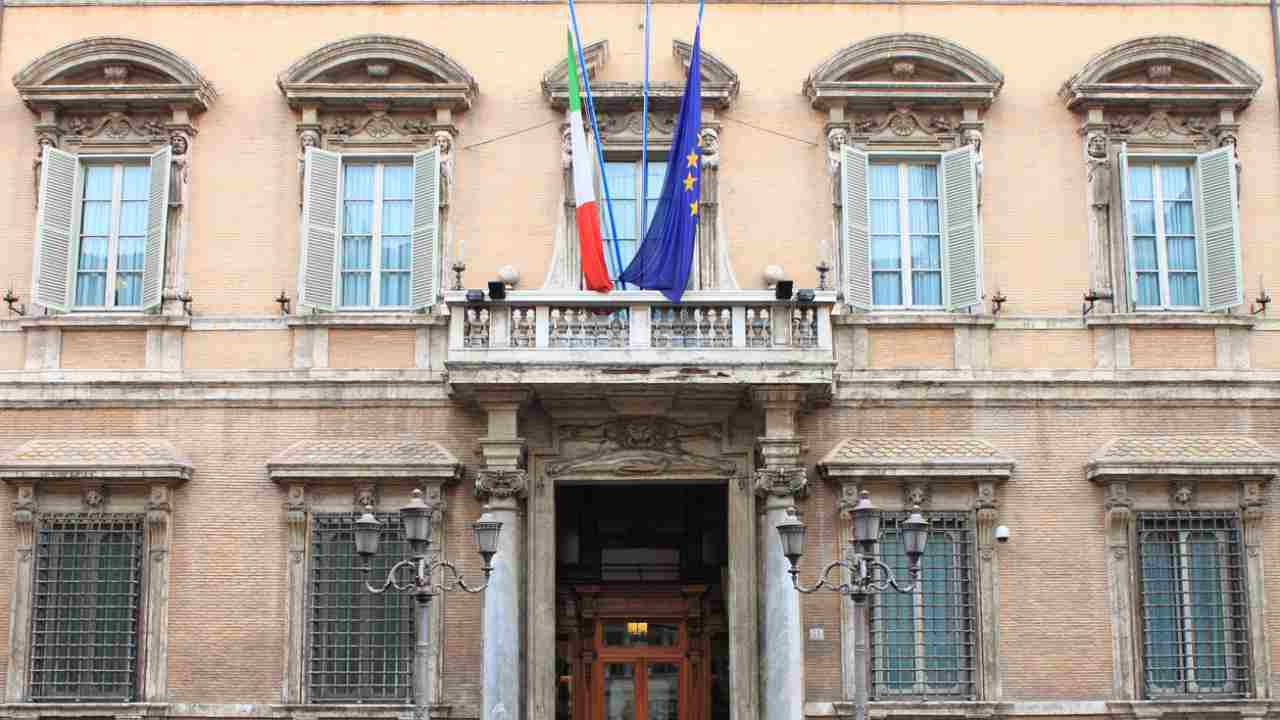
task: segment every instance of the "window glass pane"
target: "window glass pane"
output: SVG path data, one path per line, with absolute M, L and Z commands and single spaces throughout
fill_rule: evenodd
M 412 231 L 412 200 L 384 200 L 382 204 L 382 226 L 381 231 L 384 236 L 409 235 Z
M 1170 237 L 1167 244 L 1168 258 L 1168 265 L 1170 270 L 1193 271 L 1197 269 L 1197 255 L 1194 237 Z
M 141 236 L 147 233 L 148 202 L 144 201 L 122 201 L 120 207 L 121 213 L 118 233 L 122 236 Z
M 941 272 L 930 272 L 912 271 L 912 293 L 913 305 L 942 305 L 942 277 Z
M 660 197 L 663 183 L 665 179 L 667 164 L 665 161 L 649 161 L 648 188 L 648 196 L 651 200 Z M 651 208 L 654 203 L 650 203 Z
M 937 165 L 910 164 L 908 168 L 908 185 L 910 198 L 936 199 L 938 195 L 937 180 Z
M 83 235 L 97 235 L 104 236 L 109 234 L 111 222 L 111 200 L 101 201 L 85 201 L 81 230 Z
M 388 165 L 384 167 L 383 190 L 383 200 L 412 200 L 413 194 L 413 168 L 408 165 Z
M 873 199 L 870 204 L 871 218 L 871 224 L 870 229 L 873 234 L 891 234 L 896 235 L 900 233 L 900 223 L 899 202 L 895 199 Z
M 100 306 L 105 304 L 106 272 L 82 272 L 77 275 L 75 302 L 76 306 Z
M 872 237 L 871 258 L 871 265 L 873 269 L 896 269 L 901 267 L 901 240 L 899 235 L 876 235 Z
M 1175 684 L 1182 672 L 1179 624 L 1178 620 L 1180 600 L 1176 582 L 1178 569 L 1175 553 L 1176 535 L 1163 532 L 1160 537 L 1144 537 L 1142 544 L 1142 587 L 1144 623 L 1146 627 L 1145 648 L 1147 683 L 1162 687 L 1169 687 Z
M 915 671 L 917 650 L 915 597 L 914 593 L 885 592 L 876 596 L 877 654 L 881 670 L 876 674 L 875 681 L 882 689 L 891 693 L 909 693 L 915 689 Z M 889 565 L 896 577 L 907 577 L 906 556 L 897 532 L 883 534 L 880 544 L 881 559 Z
M 914 270 L 941 270 L 941 261 L 940 238 L 936 235 L 924 235 L 911 237 L 912 252 L 911 265 Z
M 142 281 L 143 259 L 145 247 L 145 237 L 141 236 L 129 237 L 123 236 L 118 239 L 118 248 L 116 264 L 115 302 L 116 306 L 133 306 L 140 305 L 142 301 Z
M 876 271 L 872 273 L 873 305 L 902 305 L 901 273 L 897 271 L 887 272 Z
M 679 716 L 679 665 L 672 663 L 647 663 L 648 674 L 646 688 L 647 704 L 647 720 L 677 720 Z
M 127 165 L 123 166 L 121 201 L 139 201 L 145 203 L 149 198 L 149 189 L 150 167 L 145 165 Z
M 912 199 L 909 204 L 910 232 L 914 234 L 939 234 L 938 200 L 926 200 Z
M 1184 200 L 1188 201 L 1192 200 L 1191 179 L 1191 168 L 1187 165 L 1163 165 L 1159 168 L 1161 175 L 1162 196 L 1165 201 Z
M 874 163 L 869 166 L 869 182 L 870 198 L 891 198 L 896 199 L 900 196 L 899 189 L 899 173 L 897 164 Z
M 351 163 L 344 165 L 343 192 L 345 200 L 373 200 L 374 176 L 375 178 L 376 165 Z
M 635 680 L 634 665 L 627 663 L 605 663 L 604 668 L 603 687 L 603 712 L 605 720 L 634 720 L 636 714 L 635 701 Z
M 1141 272 L 1137 274 L 1137 295 L 1136 304 L 1142 306 L 1157 306 L 1161 305 L 1159 285 L 1159 274 L 1154 272 Z
M 1129 179 L 1128 195 L 1130 199 L 1144 199 L 1149 200 L 1154 197 L 1154 191 L 1152 169 L 1151 165 L 1129 164 Z
M 1222 590 L 1223 573 L 1219 557 L 1220 548 L 1215 533 L 1189 533 L 1186 539 L 1189 575 L 1189 614 L 1192 636 L 1194 669 L 1197 686 L 1202 689 L 1221 686 L 1227 681 L 1227 667 L 1226 638 L 1224 630 L 1225 600 Z
M 1169 235 L 1182 235 L 1195 236 L 1195 231 L 1193 213 L 1193 206 L 1191 200 L 1179 201 L 1169 201 L 1164 201 L 1164 217 L 1165 233 Z
M 1181 306 L 1199 306 L 1198 275 L 1193 273 L 1170 272 L 1169 277 L 1170 301 L 1172 305 Z
M 1158 269 L 1158 258 L 1156 240 L 1154 236 L 1136 236 L 1134 240 L 1135 262 L 1135 268 L 1141 271 L 1154 271 Z
M 1134 235 L 1152 235 L 1156 232 L 1154 212 L 1154 204 L 1150 201 L 1143 201 L 1135 200 L 1130 202 L 1130 218 Z

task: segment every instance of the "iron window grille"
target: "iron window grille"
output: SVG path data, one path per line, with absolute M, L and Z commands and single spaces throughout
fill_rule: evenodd
M 314 513 L 312 521 L 308 587 L 308 700 L 317 703 L 404 703 L 412 701 L 411 680 L 414 629 L 410 595 L 403 593 L 372 594 L 365 589 L 365 575 L 354 547 L 355 513 Z M 409 555 L 398 513 L 376 513 L 383 526 L 379 552 L 372 560 L 372 577 L 384 577 L 395 562 Z
M 142 582 L 142 516 L 134 514 L 63 514 L 40 516 L 35 551 L 35 572 L 31 651 L 30 698 L 36 702 L 133 701 L 137 699 L 140 633 L 140 601 Z
M 1137 513 L 1137 538 L 1140 561 L 1138 569 L 1143 638 L 1144 689 L 1147 696 L 1198 696 L 1243 697 L 1249 694 L 1248 606 L 1238 515 L 1233 512 L 1179 512 Z
M 976 698 L 975 643 L 975 589 L 973 563 L 973 531 L 970 513 L 930 512 L 930 532 L 920 576 L 921 585 L 913 593 L 899 593 L 891 589 L 874 595 L 870 622 L 872 695 L 876 699 L 899 699 L 906 697 L 969 699 Z M 878 547 L 879 559 L 891 568 L 900 582 L 909 579 L 907 560 L 898 529 L 909 513 L 885 513 Z

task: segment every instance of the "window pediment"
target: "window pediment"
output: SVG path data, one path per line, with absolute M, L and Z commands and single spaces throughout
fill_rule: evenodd
M 1264 448 L 1250 438 L 1234 436 L 1153 436 L 1149 437 L 1122 437 L 1109 442 L 1093 455 L 1087 466 L 1087 476 L 1091 481 L 1104 483 L 1114 480 L 1157 480 L 1175 476 L 1193 476 L 1217 479 L 1260 479 L 1265 482 L 1280 474 L 1280 457 Z
M 209 108 L 217 92 L 191 63 L 172 52 L 153 44 L 122 37 L 99 37 L 74 42 L 47 53 L 26 66 L 14 76 L 14 84 L 27 107 L 37 111 L 52 109 L 100 109 L 101 103 L 124 104 L 131 110 L 152 109 L 168 111 L 174 105 L 187 107 L 190 112 L 200 112 Z
M 1154 36 L 1131 40 L 1113 47 L 1097 55 L 1063 85 L 1060 93 L 1072 110 L 1089 106 L 1144 105 L 1148 104 L 1190 106 L 1212 109 L 1225 106 L 1238 111 L 1248 105 L 1262 84 L 1261 75 L 1240 58 L 1216 46 L 1188 38 L 1173 36 Z
M 0 460 L 0 479 L 17 483 L 50 480 L 97 480 L 152 483 L 160 480 L 185 481 L 192 477 L 191 461 L 170 442 L 143 438 L 77 438 L 69 439 L 47 438 L 30 441 Z
M 479 91 L 477 82 L 460 64 L 438 49 L 412 39 L 381 35 L 367 35 L 347 39 L 327 45 L 298 60 L 278 77 L 278 85 L 291 106 L 298 109 L 308 106 L 327 108 L 367 107 L 371 103 L 387 104 L 397 109 L 439 108 L 457 110 L 468 109 Z
M 598 112 L 623 112 L 641 109 L 643 97 L 643 83 L 628 81 L 596 81 L 595 76 L 608 60 L 608 40 L 602 40 L 583 46 L 588 78 L 592 79 L 591 90 Z M 730 106 L 738 93 L 739 81 L 737 74 L 723 61 L 707 51 L 704 46 L 701 51 L 701 93 L 704 106 L 722 110 Z M 555 110 L 564 111 L 567 107 L 567 59 L 561 59 L 544 73 L 541 85 L 544 96 Z M 673 112 L 677 110 L 684 90 L 683 82 L 658 81 L 650 83 L 650 110 Z M 673 56 L 687 72 L 692 49 L 691 44 L 675 39 L 672 45 Z
M 364 478 L 375 481 L 396 479 L 451 480 L 459 476 L 462 467 L 455 456 L 436 442 L 411 439 L 364 440 L 325 439 L 300 441 L 281 452 L 268 462 L 268 475 L 274 482 L 294 482 L 299 480 Z
M 939 105 L 987 107 L 997 96 L 1004 82 L 1003 74 L 986 59 L 950 41 L 930 35 L 911 33 L 898 33 L 873 37 L 842 49 L 817 66 L 804 81 L 803 91 L 815 108 L 827 110 L 833 107 L 877 107 L 907 104 L 914 106 Z
M 844 441 L 831 450 L 818 465 L 821 472 L 829 478 L 880 477 L 935 478 L 991 478 L 1002 481 L 1011 477 L 1014 461 L 1004 456 L 988 443 L 977 438 L 920 437 L 894 437 L 878 438 L 854 437 Z

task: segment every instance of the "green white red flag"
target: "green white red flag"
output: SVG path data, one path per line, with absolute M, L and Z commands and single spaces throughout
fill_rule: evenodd
M 587 145 L 581 109 L 579 70 L 571 31 L 568 36 L 567 78 L 568 94 L 567 120 L 569 124 L 571 136 L 573 181 L 576 211 L 576 218 L 580 248 L 582 269 L 588 289 L 600 292 L 609 292 L 613 286 L 604 257 L 604 249 L 595 190 L 593 167 L 594 162 Z

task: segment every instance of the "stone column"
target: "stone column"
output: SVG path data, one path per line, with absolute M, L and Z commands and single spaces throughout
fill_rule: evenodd
M 528 482 L 524 464 L 524 441 L 518 435 L 518 413 L 528 394 L 525 392 L 484 394 L 479 399 L 480 406 L 488 413 L 488 435 L 480 440 L 485 466 L 477 471 L 476 492 L 486 503 L 485 511 L 503 524 L 493 572 L 485 594 L 482 622 L 482 699 L 481 720 L 521 720 L 524 690 L 523 673 L 525 529 L 521 501 L 527 496 Z
M 783 554 L 776 528 L 794 509 L 797 498 L 804 494 L 808 476 L 800 463 L 801 443 L 796 434 L 796 418 L 803 396 L 802 390 L 790 388 L 756 390 L 754 403 L 765 412 L 765 435 L 756 441 L 761 467 L 756 470 L 755 491 L 763 500 L 763 514 L 759 530 L 762 573 L 762 633 L 761 660 L 763 664 L 761 696 L 763 720 L 800 720 L 803 716 L 803 641 L 800 612 L 800 594 L 791 585 L 788 563 Z

